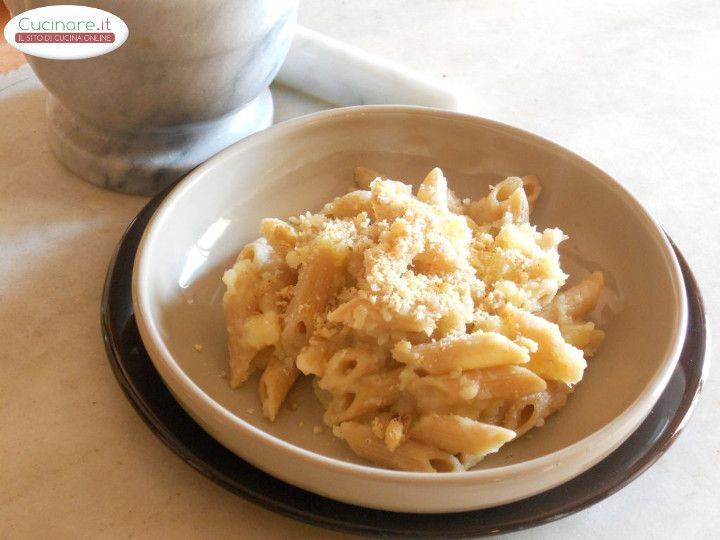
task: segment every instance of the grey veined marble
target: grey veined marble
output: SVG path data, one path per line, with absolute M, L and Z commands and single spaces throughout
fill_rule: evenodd
M 228 145 L 272 124 L 273 106 L 268 86 L 281 66 L 291 44 L 298 0 L 167 0 L 139 3 L 135 0 L 88 0 L 83 4 L 106 10 L 122 18 L 129 27 L 129 39 L 116 51 L 91 59 L 64 61 L 27 57 L 33 69 L 51 95 L 48 102 L 51 145 L 58 158 L 71 170 L 89 182 L 125 193 L 151 195 Z M 68 3 L 64 1 L 8 0 L 12 14 L 45 5 Z

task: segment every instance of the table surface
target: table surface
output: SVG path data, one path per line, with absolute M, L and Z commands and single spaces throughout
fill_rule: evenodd
M 0 99 L 0 333 L 2 340 L 0 390 L 0 537 L 124 537 L 237 536 L 245 538 L 342 537 L 265 511 L 223 490 L 187 466 L 160 442 L 141 421 L 120 390 L 107 363 L 100 334 L 98 309 L 106 267 L 121 234 L 146 199 L 107 192 L 77 180 L 53 159 L 45 141 L 44 92 L 25 65 Z M 478 114 L 535 132 L 579 153 L 625 184 L 664 226 L 688 259 L 700 281 L 716 343 L 720 326 L 720 243 L 714 237 L 720 224 L 717 208 L 720 201 L 720 104 L 719 95 L 720 7 L 715 0 L 624 2 L 527 1 L 419 0 L 372 0 L 367 2 L 303 0 L 299 20 L 307 26 L 464 87 L 475 97 Z M 712 372 L 692 421 L 674 446 L 648 472 L 619 493 L 582 512 L 545 526 L 513 535 L 518 538 L 570 537 L 591 531 L 595 538 L 711 538 L 720 519 L 720 507 L 714 495 L 720 482 L 720 438 L 716 421 L 720 398 L 720 379 Z M 277 88 L 278 120 L 319 107 L 294 100 Z

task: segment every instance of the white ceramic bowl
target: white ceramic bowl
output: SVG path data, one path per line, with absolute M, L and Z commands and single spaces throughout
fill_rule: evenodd
M 663 390 L 675 366 L 686 327 L 686 300 L 680 269 L 665 235 L 638 202 L 612 178 L 567 150 L 527 132 L 472 116 L 421 108 L 394 106 L 368 106 L 326 111 L 280 124 L 231 146 L 188 175 L 163 202 L 147 228 L 135 261 L 133 291 L 135 312 L 142 339 L 160 375 L 186 410 L 217 440 L 247 461 L 279 478 L 316 493 L 353 504 L 396 511 L 443 512 L 485 508 L 525 498 L 565 482 L 592 466 L 621 444 L 645 418 Z M 385 470 L 363 463 L 327 431 L 314 436 L 312 426 L 321 424 L 321 408 L 305 380 L 293 390 L 287 401 L 301 404 L 295 412 L 285 407 L 274 424 L 260 416 L 256 376 L 238 391 L 231 390 L 223 374 L 226 369 L 226 338 L 221 306 L 223 287 L 219 278 L 245 243 L 255 238 L 261 217 L 285 217 L 315 208 L 352 186 L 352 169 L 360 163 L 396 178 L 418 179 L 433 166 L 442 166 L 453 188 L 462 196 L 476 197 L 486 193 L 487 185 L 510 175 L 537 174 L 544 186 L 533 220 L 541 226 L 560 226 L 571 238 L 562 247 L 563 265 L 577 279 L 596 269 L 604 270 L 610 291 L 599 314 L 608 337 L 566 407 L 528 437 L 513 442 L 469 472 L 444 474 L 412 473 Z

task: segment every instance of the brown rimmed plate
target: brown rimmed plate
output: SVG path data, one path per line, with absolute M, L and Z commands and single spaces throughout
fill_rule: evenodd
M 706 317 L 698 286 L 683 256 L 675 247 L 685 280 L 689 309 L 688 330 L 680 360 L 666 389 L 645 421 L 616 451 L 589 470 L 565 484 L 525 500 L 489 509 L 447 514 L 415 514 L 380 511 L 337 502 L 287 484 L 261 471 L 238 457 L 217 442 L 192 420 L 173 397 L 156 371 L 141 341 L 134 318 L 131 294 L 131 280 L 135 253 L 147 223 L 166 195 L 166 190 L 150 201 L 128 228 L 109 267 L 101 307 L 102 330 L 111 367 L 126 395 L 144 421 L 168 447 L 194 468 L 223 487 L 268 509 L 314 525 L 357 534 L 395 536 L 471 536 L 495 534 L 540 525 L 579 511 L 615 493 L 650 467 L 673 443 L 690 417 L 708 370 Z

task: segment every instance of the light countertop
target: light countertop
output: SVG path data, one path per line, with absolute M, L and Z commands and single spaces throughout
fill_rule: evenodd
M 138 537 L 339 538 L 344 537 L 273 514 L 230 494 L 190 468 L 162 444 L 141 421 L 117 385 L 106 358 L 99 329 L 99 304 L 106 267 L 123 230 L 147 200 L 103 191 L 76 179 L 53 159 L 44 139 L 44 92 L 30 73 L 0 100 L 0 432 L 0 537 Z M 720 211 L 720 5 L 714 0 L 624 2 L 428 0 L 371 0 L 367 2 L 302 0 L 300 11 L 301 24 L 469 89 L 479 114 L 537 133 L 584 156 L 627 186 L 660 222 L 687 257 L 704 294 L 715 344 L 720 326 Z M 571 517 L 511 536 L 518 538 L 576 537 L 591 534 L 593 538 L 712 538 L 720 521 L 716 492 L 720 479 L 720 434 L 716 418 L 720 405 L 720 379 L 713 370 L 692 420 L 673 447 L 649 471 L 619 493 Z M 313 104 L 297 104 L 277 90 L 280 120 L 314 108 Z

